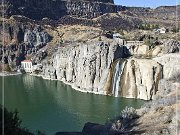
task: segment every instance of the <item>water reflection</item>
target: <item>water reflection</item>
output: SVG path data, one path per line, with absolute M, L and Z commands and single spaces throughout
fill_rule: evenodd
M 27 75 L 20 75 L 18 76 L 13 76 L 5 77 L 5 106 L 9 109 L 13 110 L 13 109 L 17 108 L 23 121 L 23 125 L 33 130 L 40 129 L 38 130 L 43 130 L 48 134 L 53 134 L 57 131 L 80 131 L 86 122 L 93 122 L 104 123 L 108 118 L 112 118 L 120 114 L 120 112 L 126 105 L 135 107 L 135 108 L 139 107 L 144 103 L 140 100 L 137 100 L 121 98 L 116 98 L 107 96 L 103 96 L 91 94 L 82 93 L 74 90 L 69 86 L 64 84 L 59 81 L 44 80 L 40 78 Z M 2 78 L 0 78 L 0 85 L 2 82 Z

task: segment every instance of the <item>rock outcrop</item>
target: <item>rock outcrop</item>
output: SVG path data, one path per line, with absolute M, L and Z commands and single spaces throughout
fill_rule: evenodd
M 56 70 L 57 79 L 60 80 L 70 83 L 76 88 L 89 92 L 95 92 L 103 94 L 104 93 L 103 86 L 105 83 L 109 68 L 112 62 L 118 58 L 126 55 L 123 49 L 124 48 L 119 47 L 116 43 L 111 43 L 111 44 L 100 42 L 99 43 L 95 42 L 96 43 L 83 44 L 72 46 L 67 46 L 63 48 L 60 48 L 58 53 L 54 56 L 53 62 L 53 66 Z
M 180 70 L 180 63 L 179 58 L 180 60 L 180 54 L 178 53 L 174 53 L 176 54 L 165 54 L 160 57 L 153 58 L 153 60 L 157 61 L 159 63 L 163 66 L 163 78 L 167 79 L 172 78 L 178 74 Z
M 127 7 L 123 10 L 126 10 L 133 14 L 133 15 L 146 18 L 154 18 L 166 20 L 174 20 L 178 19 L 179 21 L 180 17 L 179 15 L 180 11 L 180 5 L 176 5 L 178 6 L 161 6 L 154 9 L 146 7 L 147 8 L 141 7 Z
M 163 49 L 163 53 L 165 54 L 170 53 L 176 53 L 180 52 L 180 42 L 175 40 L 167 40 L 169 41 L 165 41 Z
M 154 99 L 155 95 L 157 94 L 160 80 L 163 79 L 173 78 L 179 71 L 179 60 L 178 62 L 179 54 L 177 51 L 172 51 L 173 49 L 177 50 L 179 46 L 179 42 L 173 40 L 167 41 L 164 44 L 153 47 L 144 44 L 136 46 L 132 45 L 122 45 L 118 44 L 112 40 L 108 42 L 96 41 L 89 41 L 86 43 L 75 43 L 74 45 L 70 44 L 63 47 L 59 47 L 58 51 L 53 57 L 51 61 L 45 65 L 42 75 L 45 78 L 52 79 L 56 79 L 64 82 L 70 84 L 74 88 L 81 91 L 85 92 L 89 92 L 99 94 L 112 95 L 116 97 L 121 96 L 128 98 L 136 98 L 140 99 L 149 100 Z M 167 47 L 167 44 L 171 44 L 170 48 Z
M 52 61 L 44 66 L 42 76 L 49 79 L 57 79 L 66 83 L 70 84 L 74 88 L 86 92 L 109 95 L 118 96 L 122 96 L 130 98 L 137 98 L 141 99 L 148 100 L 152 99 L 152 96 L 156 94 L 158 83 L 162 76 L 161 65 L 151 59 L 147 60 L 148 59 L 129 58 L 130 52 L 125 46 L 121 46 L 114 42 L 109 43 L 103 42 L 88 42 L 87 44 L 67 45 L 64 47 L 60 47 L 57 53 L 53 57 Z
M 39 50 L 40 49 L 46 45 L 52 38 L 44 29 L 37 25 L 33 26 L 32 25 L 28 25 L 17 22 L 5 22 L 4 25 L 0 24 L 0 29 L 1 31 L 2 32 L 2 28 L 4 32 L 2 33 L 1 33 L 0 43 L 0 64 L 9 64 L 10 68 L 12 68 L 12 70 L 16 70 L 20 65 L 22 60 L 27 59 L 31 59 Z M 42 57 L 44 57 L 46 52 L 43 52 Z M 5 25 L 4 29 L 3 28 Z
M 109 13 L 113 12 L 113 13 L 117 12 L 117 6 L 112 3 L 114 3 L 113 0 L 92 0 L 94 1 L 86 0 L 60 0 L 21 0 L 17 1 L 11 0 L 7 0 L 6 4 L 6 14 L 7 16 L 16 15 L 22 15 L 32 19 L 39 20 L 43 19 L 43 18 L 47 17 L 54 20 L 57 20 L 63 16 L 68 15 L 72 15 L 78 17 L 88 18 L 92 18 L 96 17 L 105 13 Z
M 21 0 L 17 2 L 13 0 L 8 0 L 6 4 L 7 8 L 6 12 L 7 16 L 11 16 L 4 25 L 5 26 L 3 36 L 2 35 L 3 27 L 2 23 L 0 28 L 1 36 L 5 39 L 0 39 L 5 41 L 5 46 L 0 45 L 0 59 L 2 63 L 8 64 L 12 67 L 18 67 L 23 59 L 32 59 L 34 63 L 42 65 L 43 69 L 41 74 L 44 78 L 51 79 L 57 79 L 66 83 L 70 84 L 73 88 L 87 92 L 132 98 L 137 98 L 146 100 L 150 100 L 157 94 L 159 79 L 172 77 L 179 71 L 178 64 L 180 63 L 175 63 L 175 57 L 167 54 L 172 53 L 179 53 L 179 42 L 173 40 L 157 45 L 146 45 L 142 42 L 138 42 L 141 44 L 129 45 L 124 45 L 118 44 L 112 39 L 107 39 L 102 33 L 103 30 L 122 29 L 130 30 L 137 27 L 143 21 L 136 16 L 132 15 L 125 15 L 120 13 L 116 13 L 118 9 L 131 11 L 140 16 L 146 15 L 151 16 L 155 11 L 149 8 L 118 7 L 110 0 L 104 1 L 100 0 L 96 1 L 74 1 L 48 0 L 44 1 L 26 0 Z M 81 25 L 87 24 L 88 25 L 97 26 L 101 29 L 97 35 L 94 34 L 94 38 L 87 41 L 81 39 L 81 34 L 77 41 L 71 42 L 74 36 L 70 42 L 60 43 L 58 42 L 63 40 L 64 35 L 69 36 L 63 33 L 65 32 L 58 33 L 59 24 L 66 24 L 73 25 L 77 23 Z M 53 33 L 57 33 L 57 41 L 52 43 L 52 47 L 43 47 L 51 40 L 51 36 L 44 30 L 45 26 L 53 36 Z M 56 48 L 58 51 L 54 54 L 52 58 L 47 59 L 41 63 L 44 58 L 48 55 L 46 50 L 50 48 L 54 48 L 48 52 L 53 54 Z M 42 23 L 45 20 L 53 21 L 55 25 Z M 34 19 L 43 21 L 37 21 L 26 18 L 28 17 Z M 73 30 L 73 34 L 77 33 L 77 30 Z M 165 10 L 160 8 L 158 11 Z M 26 17 L 20 16 L 18 14 L 26 16 Z M 59 21 L 49 20 L 54 19 Z M 41 27 L 36 24 L 41 24 Z
M 150 59 L 143 59 L 131 58 L 124 61 L 123 59 L 123 63 L 121 62 L 122 60 L 119 60 L 115 65 L 115 71 L 111 73 L 114 75 L 110 75 L 113 77 L 108 81 L 111 81 L 112 82 L 107 91 L 111 93 L 115 96 L 122 96 L 128 98 L 134 98 L 148 100 L 152 99 L 152 96 L 156 94 L 159 80 L 162 78 L 162 68 L 160 64 Z

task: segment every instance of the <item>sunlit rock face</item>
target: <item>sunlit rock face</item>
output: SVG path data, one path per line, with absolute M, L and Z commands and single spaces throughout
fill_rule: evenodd
M 160 57 L 153 58 L 153 60 L 157 61 L 159 63 L 163 66 L 163 78 L 168 79 L 174 79 L 172 78 L 176 79 L 177 78 L 173 78 L 177 75 L 180 74 L 180 63 L 179 58 L 180 60 L 180 54 L 178 53 L 174 53 L 176 54 L 165 54 Z
M 26 31 L 25 29 L 24 39 L 24 43 L 29 44 L 31 46 L 38 47 L 45 44 L 50 41 L 50 37 L 48 33 L 44 31 L 39 27 L 36 27 L 35 29 L 31 31 L 32 30 L 27 29 Z
M 120 46 L 114 42 L 110 43 L 102 42 L 89 42 L 91 43 L 84 44 L 68 45 L 64 47 L 60 47 L 57 53 L 53 56 L 53 60 L 52 64 L 45 66 L 42 74 L 44 78 L 57 79 L 66 83 L 69 83 L 73 88 L 81 90 L 85 92 L 90 92 L 100 94 L 111 95 L 116 97 L 121 96 L 129 98 L 136 98 L 141 99 L 148 100 L 152 99 L 152 96 L 156 94 L 159 80 L 161 79 L 162 75 L 162 66 L 157 62 L 153 60 L 149 59 L 138 58 L 130 57 L 130 50 L 127 49 L 126 46 Z
M 141 99 L 148 100 L 152 99 L 152 96 L 156 94 L 159 80 L 162 78 L 162 66 L 155 61 L 148 59 L 144 59 L 131 58 L 127 59 L 121 59 L 116 62 L 112 68 L 112 76 L 108 79 L 113 83 L 110 83 L 109 87 L 106 87 L 106 92 L 111 93 L 115 96 L 122 96 L 128 98 L 136 98 Z
M 53 67 L 55 67 L 57 76 L 57 79 L 62 80 L 69 83 L 72 83 L 74 87 L 87 91 L 92 92 L 97 92 L 103 94 L 105 93 L 103 87 L 106 82 L 107 77 L 110 66 L 113 61 L 119 57 L 123 57 L 127 55 L 125 51 L 115 43 L 108 44 L 108 43 L 99 42 L 99 43 L 95 42 L 93 43 L 76 45 L 74 46 L 67 46 L 63 48 L 60 48 L 58 53 L 54 56 Z
M 5 26 L 3 32 L 4 33 L 0 33 L 0 64 L 2 64 L 2 63 L 10 65 L 11 68 L 12 66 L 12 70 L 16 70 L 17 66 L 20 66 L 21 61 L 22 61 L 27 58 L 25 57 L 27 56 L 34 55 L 43 47 L 49 42 L 50 42 L 52 38 L 44 29 L 37 25 L 31 28 L 30 29 L 30 25 L 27 25 L 16 22 L 17 23 L 7 23 L 7 22 L 3 25 Z M 4 37 L 5 41 L 4 39 L 4 45 L 1 44 L 3 40 Z M 0 29 L 2 32 L 2 25 L 0 25 Z M 36 58 L 39 59 L 40 57 Z

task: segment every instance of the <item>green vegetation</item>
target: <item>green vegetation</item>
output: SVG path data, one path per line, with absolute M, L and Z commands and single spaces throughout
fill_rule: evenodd
M 99 35 L 98 41 L 102 41 L 101 35 L 100 37 Z
M 179 32 L 180 30 L 180 28 L 174 27 L 173 27 L 171 31 L 175 33 Z
M 0 121 L 0 125 L 1 127 L 3 126 L 3 122 L 4 124 L 4 135 L 46 135 L 40 131 L 38 131 L 35 133 L 31 133 L 28 129 L 21 127 L 21 122 L 22 122 L 19 118 L 17 110 L 13 111 L 15 112 L 10 112 L 5 108 L 3 109 L 2 105 L 0 108 L 0 114 L 1 118 Z M 2 118 L 3 110 L 4 112 L 4 122 Z M 0 127 L 0 133 L 2 133 L 2 128 L 1 129 Z
M 150 46 L 153 42 L 153 40 L 149 39 L 145 39 L 144 42 L 145 44 Z
M 63 38 L 60 39 L 60 44 L 63 44 L 64 42 Z
M 138 28 L 144 30 L 148 30 L 159 29 L 159 25 L 157 24 L 140 24 Z

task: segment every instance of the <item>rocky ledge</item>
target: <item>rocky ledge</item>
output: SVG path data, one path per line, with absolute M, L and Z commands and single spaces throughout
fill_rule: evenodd
M 179 57 L 179 53 L 169 54 L 163 54 L 167 53 L 166 44 L 159 46 L 154 47 L 149 49 L 148 45 L 132 46 L 118 44 L 112 40 L 112 42 L 93 42 L 91 41 L 84 44 L 79 43 L 72 45 L 67 45 L 63 47 L 59 47 L 58 51 L 54 54 L 52 59 L 48 62 L 44 61 L 42 70 L 41 74 L 44 78 L 49 79 L 56 79 L 64 82 L 71 85 L 75 89 L 85 92 L 117 96 L 121 96 L 129 98 L 136 98 L 140 99 L 149 100 L 153 99 L 157 93 L 160 80 L 165 79 L 172 77 L 177 74 L 179 70 L 179 66 L 174 66 L 179 65 L 179 61 L 177 61 L 177 57 Z M 179 48 L 179 41 L 177 43 L 175 48 Z M 172 67 L 170 63 L 175 63 L 173 67 Z M 169 41 L 172 43 L 175 41 Z
M 114 3 L 113 0 L 92 0 L 94 1 L 86 0 L 44 0 L 46 1 L 40 0 L 20 0 L 16 1 L 12 0 L 7 0 L 5 8 L 6 8 L 6 13 L 5 11 L 6 16 L 17 15 L 22 15 L 32 19 L 39 20 L 43 19 L 44 18 L 49 18 L 55 20 L 57 20 L 63 16 L 68 15 L 72 15 L 77 17 L 88 18 L 93 18 L 101 15 L 105 13 L 113 13 L 117 12 L 118 7 L 112 3 Z

